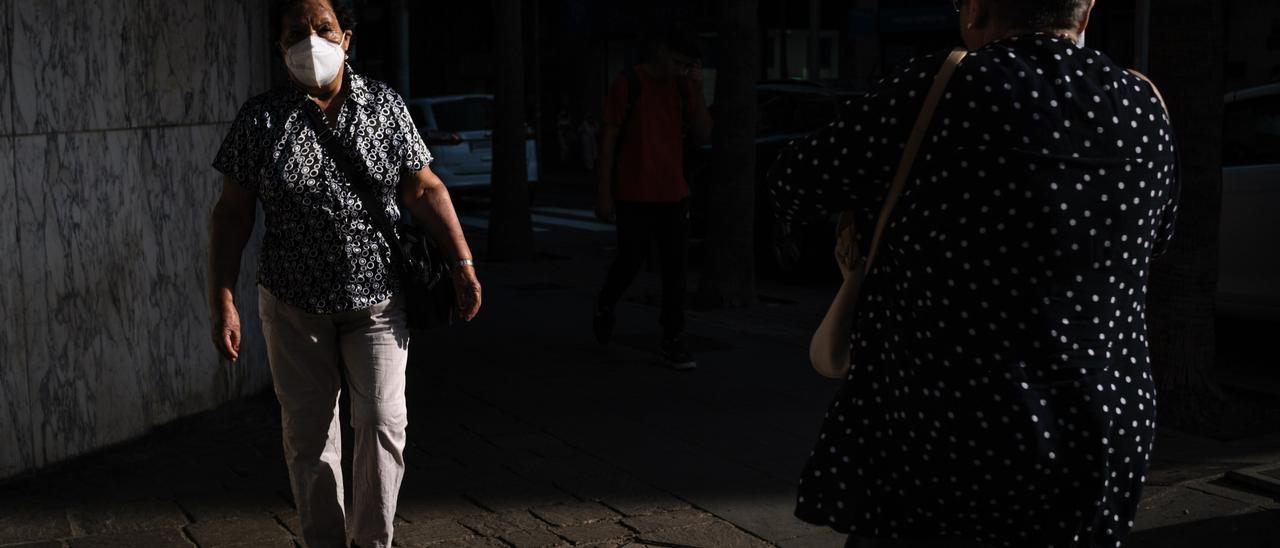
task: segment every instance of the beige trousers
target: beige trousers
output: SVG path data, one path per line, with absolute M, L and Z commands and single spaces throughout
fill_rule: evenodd
M 347 547 L 348 541 L 362 548 L 391 547 L 398 492 L 403 478 L 407 418 L 405 380 L 409 335 L 402 299 L 396 297 L 365 309 L 330 315 L 313 315 L 282 302 L 260 287 L 259 304 L 275 391 L 281 406 L 284 451 L 301 526 L 304 545 L 310 548 Z M 348 513 L 344 509 L 341 438 L 338 404 L 342 374 L 346 378 L 350 394 L 354 446 L 352 510 Z

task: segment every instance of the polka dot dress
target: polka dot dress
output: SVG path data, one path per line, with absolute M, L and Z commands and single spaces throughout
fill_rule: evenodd
M 965 58 L 949 85 L 886 233 L 880 257 L 863 288 L 852 343 L 854 365 L 826 415 L 813 453 L 802 475 L 796 514 L 804 520 L 871 538 L 959 537 L 992 546 L 1045 547 L 1120 546 L 1132 526 L 1154 436 L 1156 403 L 1149 363 L 1145 322 L 1145 294 L 1151 258 L 1161 253 L 1172 231 L 1177 193 L 1173 141 L 1166 115 L 1151 87 L 1100 53 L 1045 34 L 996 41 Z M 880 82 L 869 94 L 848 104 L 838 121 L 785 149 L 770 172 L 772 197 L 780 217 L 795 222 L 824 220 L 843 210 L 854 210 L 858 232 L 869 238 L 908 133 L 946 53 L 918 57 Z

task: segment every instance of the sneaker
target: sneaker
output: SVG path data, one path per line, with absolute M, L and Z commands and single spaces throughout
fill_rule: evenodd
M 615 315 L 612 310 L 607 310 L 597 309 L 593 317 L 593 327 L 595 338 L 601 344 L 609 344 L 614 328 L 616 320 Z
M 674 370 L 690 370 L 696 368 L 696 362 L 680 337 L 676 337 L 664 339 L 661 346 L 660 354 L 663 361 L 668 367 Z

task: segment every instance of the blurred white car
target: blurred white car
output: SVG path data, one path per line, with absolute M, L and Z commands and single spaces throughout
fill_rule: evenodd
M 494 115 L 494 104 L 492 95 L 457 95 L 413 99 L 406 102 L 414 122 L 427 144 L 434 158 L 432 169 L 444 182 L 451 191 L 486 190 L 490 187 L 492 166 L 492 138 Z M 531 131 L 527 131 L 526 158 L 528 181 L 534 183 L 538 177 L 536 144 Z
M 1235 316 L 1280 317 L 1280 82 L 1236 91 L 1225 95 L 1223 175 L 1223 195 L 1220 231 L 1220 260 L 1218 294 L 1219 312 Z

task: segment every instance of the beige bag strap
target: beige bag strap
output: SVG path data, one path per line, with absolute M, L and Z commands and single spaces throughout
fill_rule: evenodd
M 864 267 L 864 273 L 869 273 L 876 256 L 890 216 L 900 196 L 919 150 L 947 84 L 958 66 L 968 53 L 964 48 L 957 48 L 952 51 L 935 77 L 931 89 L 926 97 L 914 126 L 906 144 L 896 172 L 878 220 Z
M 1143 73 L 1135 69 L 1128 69 L 1129 72 L 1148 84 L 1159 101 L 1167 116 L 1169 116 L 1168 106 L 1162 94 L 1157 86 Z

